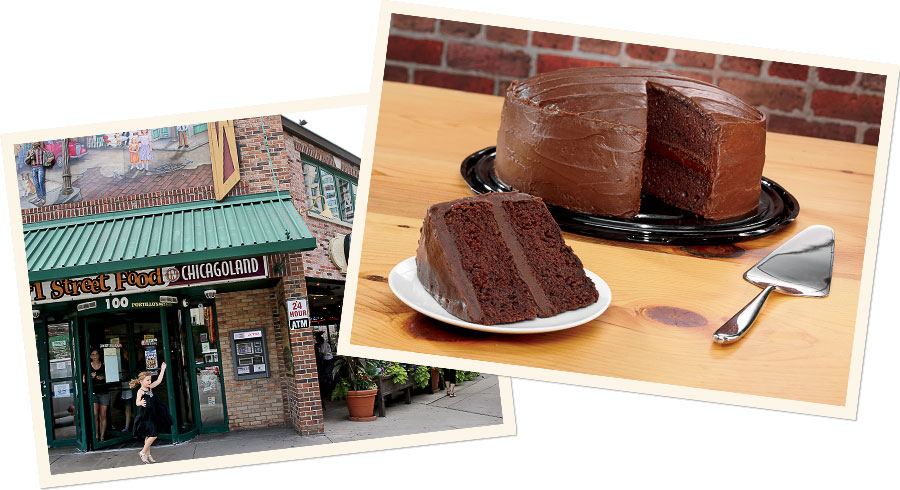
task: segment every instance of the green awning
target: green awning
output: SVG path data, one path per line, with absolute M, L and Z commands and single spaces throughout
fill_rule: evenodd
M 288 192 L 234 196 L 221 202 L 208 200 L 62 219 L 23 225 L 30 282 L 36 282 L 119 271 L 297 251 L 313 250 L 316 242 L 293 205 Z

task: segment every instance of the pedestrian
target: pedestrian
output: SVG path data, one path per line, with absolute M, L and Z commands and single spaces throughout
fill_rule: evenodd
M 156 381 L 151 382 L 151 372 L 147 371 L 140 373 L 136 379 L 132 379 L 129 386 L 133 389 L 139 386 L 135 404 L 141 408 L 134 420 L 133 432 L 136 437 L 144 437 L 144 446 L 139 453 L 141 460 L 145 463 L 156 463 L 150 454 L 150 447 L 157 438 L 159 434 L 169 432 L 171 427 L 174 423 L 167 406 L 151 391 L 162 382 L 166 369 L 166 362 L 161 364 L 161 369 Z
M 139 159 L 140 163 L 138 167 L 139 170 L 150 170 L 150 162 L 152 159 L 152 138 L 148 129 L 143 129 L 139 139 Z
M 333 363 L 333 356 L 331 346 L 326 342 L 322 333 L 318 331 L 315 335 L 315 354 L 317 366 L 317 370 L 319 374 L 319 385 L 320 395 L 323 400 L 326 395 L 330 394 L 330 381 L 326 375 L 330 370 Z
M 92 349 L 90 353 L 90 374 L 92 381 L 93 390 L 92 397 L 94 416 L 94 434 L 96 439 L 101 442 L 105 440 L 105 433 L 107 426 L 107 415 L 110 403 L 110 395 L 102 385 L 105 384 L 105 367 L 100 355 L 99 349 Z
M 32 180 L 35 187 L 36 197 L 29 201 L 37 206 L 42 206 L 46 204 L 46 196 L 45 173 L 48 168 L 52 167 L 55 162 L 55 155 L 50 151 L 45 149 L 42 142 L 34 142 L 31 149 L 27 154 L 25 160 L 26 165 L 30 165 L 32 169 Z
M 456 377 L 456 369 L 443 368 L 444 376 L 444 380 L 447 396 L 451 397 L 455 397 Z

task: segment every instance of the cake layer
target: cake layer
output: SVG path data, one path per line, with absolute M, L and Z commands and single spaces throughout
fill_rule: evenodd
M 485 201 L 470 201 L 460 203 L 450 208 L 444 215 L 445 222 L 454 244 L 461 266 L 474 293 L 483 317 L 476 323 L 508 323 L 537 317 L 537 306 L 533 297 L 518 271 L 512 253 L 501 235 L 498 223 L 494 216 L 493 203 Z
M 568 310 L 580 308 L 596 302 L 598 294 L 591 280 L 585 275 L 581 261 L 565 243 L 559 228 L 543 203 L 537 200 L 521 201 L 502 202 L 503 208 L 518 244 L 524 252 L 531 274 L 539 284 L 542 293 L 546 296 L 550 311 L 540 316 L 551 316 Z

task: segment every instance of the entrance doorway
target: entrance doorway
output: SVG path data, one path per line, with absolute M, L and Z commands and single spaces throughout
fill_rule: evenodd
M 80 319 L 84 350 L 82 376 L 87 407 L 90 447 L 97 449 L 125 442 L 133 437 L 131 430 L 137 408 L 134 403 L 136 393 L 129 385 L 129 381 L 145 370 L 157 376 L 164 361 L 168 364 L 165 381 L 153 390 L 168 406 L 174 419 L 180 422 L 192 419 L 192 413 L 183 414 L 183 405 L 176 402 L 182 395 L 179 382 L 180 373 L 172 359 L 179 359 L 178 323 L 175 310 L 154 308 L 92 315 Z M 193 427 L 179 423 L 177 428 L 189 432 Z M 173 431 L 160 434 L 161 438 L 172 439 Z
M 194 303 L 167 295 L 165 303 L 159 301 L 159 296 L 131 295 L 90 303 L 89 309 L 72 307 L 65 320 L 46 322 L 36 320 L 35 329 L 48 444 L 52 447 L 72 445 L 84 451 L 132 442 L 134 419 L 140 409 L 135 405 L 136 393 L 128 384 L 142 372 L 148 371 L 156 378 L 164 361 L 167 367 L 164 381 L 153 390 L 167 406 L 175 423 L 168 432 L 159 434 L 161 439 L 182 442 L 202 432 L 223 432 L 229 430 L 214 301 L 201 300 Z

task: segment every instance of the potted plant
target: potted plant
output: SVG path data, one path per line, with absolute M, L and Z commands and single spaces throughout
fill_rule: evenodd
M 350 421 L 372 421 L 376 419 L 374 415 L 374 404 L 377 391 L 377 386 L 374 380 L 376 364 L 371 360 L 349 356 L 335 355 L 328 374 L 333 379 L 338 377 L 339 381 L 332 392 L 331 400 L 337 400 L 346 398 L 348 409 L 350 413 Z

